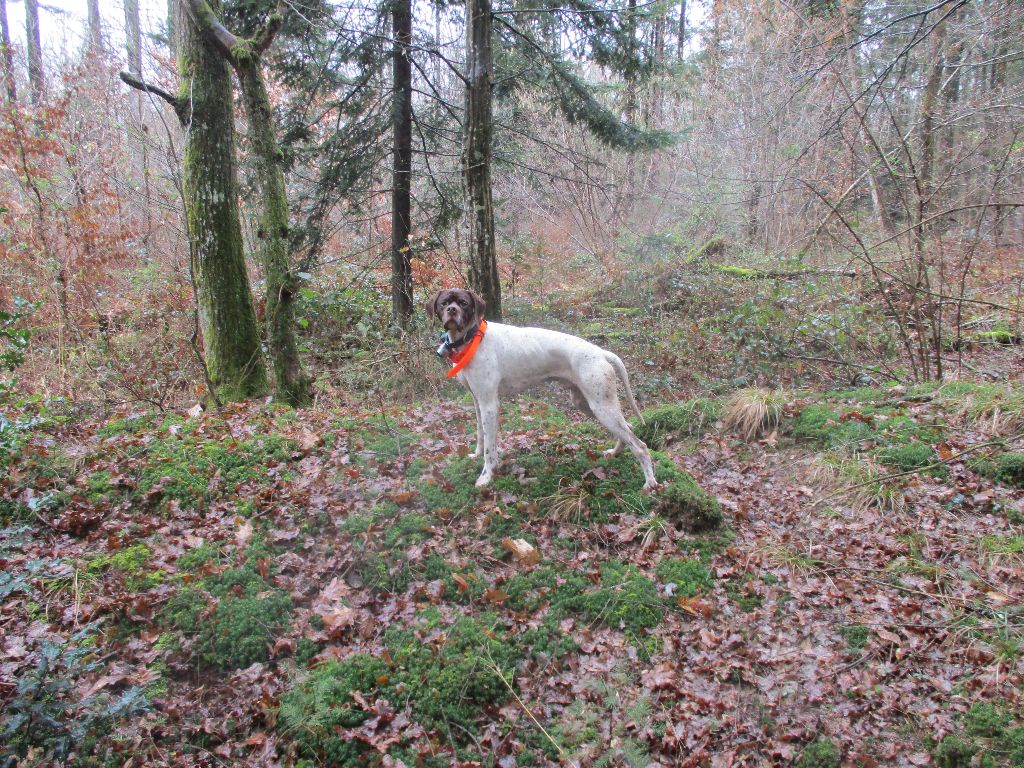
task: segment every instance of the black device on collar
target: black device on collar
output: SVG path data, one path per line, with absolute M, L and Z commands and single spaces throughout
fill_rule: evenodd
M 461 339 L 453 343 L 448 332 L 444 330 L 440 335 L 440 344 L 435 353 L 442 358 L 447 359 L 460 348 L 471 342 L 480 332 L 479 322 L 476 329 L 473 334 L 467 334 Z

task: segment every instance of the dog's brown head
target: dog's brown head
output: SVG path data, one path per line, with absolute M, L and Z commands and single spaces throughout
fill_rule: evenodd
M 484 316 L 486 306 L 484 300 L 473 291 L 449 288 L 440 290 L 427 304 L 426 308 L 428 315 L 437 318 L 445 329 L 453 336 L 458 336 L 476 325 Z

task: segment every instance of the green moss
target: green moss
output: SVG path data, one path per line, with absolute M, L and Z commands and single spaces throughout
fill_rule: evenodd
M 900 445 L 892 445 L 877 450 L 874 454 L 879 463 L 894 470 L 903 471 L 911 471 L 925 468 L 936 463 L 939 459 L 934 449 L 928 444 L 916 441 Z M 938 476 L 945 476 L 947 472 L 945 465 L 930 468 L 929 473 Z
M 685 530 L 692 533 L 711 530 L 720 526 L 724 520 L 720 504 L 716 498 L 699 488 L 693 480 L 689 476 L 672 481 L 659 491 L 655 513 L 668 520 L 678 524 Z
M 842 626 L 839 630 L 840 634 L 845 640 L 850 651 L 854 653 L 860 653 L 866 645 L 872 634 L 870 628 L 864 625 L 856 624 Z
M 1004 709 L 989 702 L 981 702 L 972 706 L 964 718 L 964 726 L 966 733 L 970 736 L 992 738 L 1002 735 L 1009 726 L 1012 720 L 1010 713 Z
M 90 560 L 86 568 L 91 573 L 99 573 L 114 570 L 123 576 L 125 587 L 132 591 L 148 589 L 157 585 L 164 579 L 165 573 L 159 570 L 147 572 L 147 567 L 152 557 L 152 551 L 143 544 L 138 544 L 123 549 L 117 550 L 110 554 L 98 556 Z
M 716 400 L 702 399 L 694 399 L 682 403 L 674 404 L 667 404 L 644 410 L 642 414 L 643 420 L 633 422 L 634 433 L 650 447 L 660 449 L 668 438 L 691 437 L 700 437 L 709 432 L 722 413 L 722 404 Z
M 1024 489 L 1024 452 L 1004 452 L 995 458 L 995 479 L 1012 486 Z
M 366 744 L 345 734 L 343 730 L 360 726 L 371 716 L 352 695 L 357 691 L 367 702 L 386 697 L 398 711 L 409 704 L 413 718 L 425 728 L 448 734 L 460 744 L 474 736 L 481 712 L 500 706 L 509 698 L 514 666 L 521 655 L 508 630 L 495 623 L 493 617 L 462 617 L 446 625 L 435 610 L 422 613 L 413 627 L 390 629 L 385 636 L 388 660 L 360 654 L 318 666 L 282 696 L 277 727 L 295 743 L 301 755 L 325 764 L 353 768 L 369 764 Z M 451 729 L 451 723 L 459 723 L 459 730 Z M 403 744 L 396 744 L 397 751 L 403 751 Z
M 691 597 L 705 592 L 713 587 L 713 577 L 710 571 L 704 564 L 697 560 L 673 558 L 658 563 L 656 567 L 656 574 L 660 582 L 675 585 L 674 596 Z
M 760 276 L 761 272 L 755 269 L 741 267 L 733 265 L 721 265 L 716 268 L 719 272 L 728 276 L 744 279 L 754 279 Z
M 970 768 L 972 759 L 978 750 L 972 742 L 965 741 L 959 736 L 951 734 L 944 737 L 932 752 L 936 765 L 940 768 Z
M 254 540 L 243 565 L 209 575 L 180 589 L 169 601 L 162 616 L 166 624 L 193 639 L 195 653 L 204 664 L 223 669 L 241 668 L 268 660 L 273 640 L 288 625 L 293 605 L 287 594 L 269 585 L 262 573 L 268 566 L 267 554 L 261 541 Z
M 977 343 L 989 344 L 1010 345 L 1019 344 L 1021 341 L 1021 337 L 1010 330 L 1002 329 L 993 329 L 995 330 L 982 331 L 975 333 L 970 337 L 970 341 Z
M 406 560 L 400 556 L 393 560 L 381 553 L 371 552 L 357 565 L 358 573 L 367 587 L 381 593 L 400 593 L 405 591 L 411 582 L 413 577 Z
M 623 630 L 634 640 L 639 640 L 660 623 L 664 615 L 664 607 L 654 582 L 640 573 L 634 566 L 611 559 L 602 565 L 599 586 L 589 589 L 581 589 L 581 578 L 569 579 L 560 587 L 551 607 L 559 611 L 577 613 L 592 621 Z
M 1024 764 L 1024 727 L 1012 725 L 1014 718 L 1011 709 L 988 702 L 978 702 L 973 705 L 963 718 L 961 731 L 946 736 L 931 752 L 939 768 L 969 768 L 976 765 L 985 768 L 1017 768 Z
M 991 554 L 1002 555 L 1018 555 L 1024 553 L 1024 536 L 1016 535 L 1010 536 L 986 535 L 981 537 L 980 542 L 982 549 Z
M 184 506 L 200 506 L 216 496 L 237 494 L 245 485 L 261 485 L 266 484 L 269 470 L 289 461 L 298 448 L 295 443 L 279 434 L 271 433 L 240 441 L 229 437 L 219 440 L 208 439 L 205 432 L 196 431 L 164 436 L 151 447 L 137 487 L 137 495 L 148 500 L 173 500 Z
M 841 755 L 839 749 L 830 739 L 820 738 L 807 746 L 802 753 L 796 763 L 797 768 L 839 768 L 841 764 Z
M 357 703 L 352 694 L 357 692 L 372 702 L 390 682 L 390 669 L 384 661 L 364 654 L 357 654 L 340 661 L 330 661 L 318 667 L 282 696 L 277 722 L 279 730 L 297 745 L 299 754 L 322 763 L 340 768 L 357 768 L 366 764 L 363 759 L 370 748 L 365 743 L 351 738 L 340 730 L 359 726 L 371 715 Z
M 792 425 L 792 435 L 799 440 L 807 440 L 820 443 L 827 447 L 851 446 L 873 435 L 873 429 L 861 420 L 843 418 L 844 412 L 836 406 L 823 404 L 808 404 L 798 413 Z

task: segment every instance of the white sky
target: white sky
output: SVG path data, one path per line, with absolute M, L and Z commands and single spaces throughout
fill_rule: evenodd
M 87 20 L 87 0 L 40 0 L 40 25 L 45 59 L 60 58 L 78 51 L 83 44 Z M 107 43 L 123 57 L 124 53 L 124 10 L 120 0 L 100 0 L 100 11 Z M 163 29 L 167 11 L 167 0 L 139 0 L 142 34 Z M 8 21 L 13 45 L 23 51 L 25 43 L 25 13 L 23 0 L 7 0 Z M 143 50 L 151 43 L 143 39 Z

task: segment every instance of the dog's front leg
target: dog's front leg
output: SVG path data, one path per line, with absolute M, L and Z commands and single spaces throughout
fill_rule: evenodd
M 498 402 L 497 393 L 480 396 L 477 401 L 479 410 L 479 425 L 482 432 L 482 439 L 484 463 L 483 469 L 476 483 L 476 487 L 483 487 L 490 483 L 498 463 Z
M 471 458 L 479 458 L 483 455 L 484 449 L 483 422 L 479 400 L 475 394 L 470 390 L 471 395 L 474 403 L 476 418 L 476 442 L 473 451 L 469 454 Z

